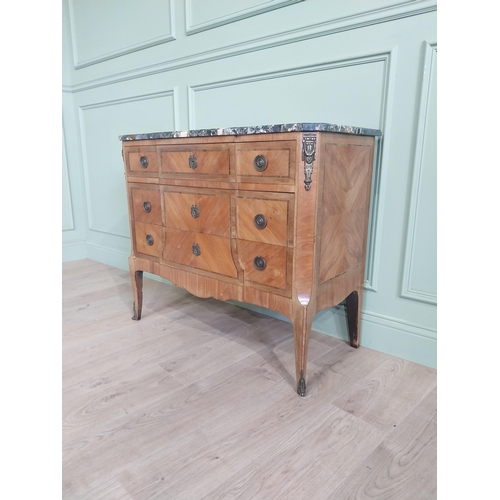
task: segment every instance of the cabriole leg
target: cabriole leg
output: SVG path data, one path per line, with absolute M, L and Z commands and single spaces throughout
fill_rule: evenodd
M 130 268 L 130 272 L 132 287 L 133 288 L 134 302 L 133 306 L 134 312 L 133 320 L 140 320 L 142 312 L 143 286 L 143 271 L 135 270 L 134 262 L 129 262 Z
M 293 326 L 294 333 L 295 355 L 296 374 L 297 386 L 297 393 L 302 397 L 304 397 L 306 393 L 306 371 L 307 365 L 308 347 L 312 322 L 312 315 L 308 312 L 307 308 L 301 306 L 294 311 Z
M 354 291 L 345 299 L 350 343 L 351 347 L 359 348 L 360 338 L 361 315 L 363 295 L 363 284 L 358 289 Z

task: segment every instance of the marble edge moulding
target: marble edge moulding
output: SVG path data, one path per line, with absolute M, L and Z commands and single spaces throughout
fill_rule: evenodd
M 289 124 L 268 125 L 245 127 L 232 127 L 224 128 L 161 132 L 121 135 L 117 138 L 121 141 L 148 140 L 177 138 L 218 136 L 241 135 L 291 132 L 329 132 L 358 135 L 374 136 L 378 137 L 382 136 L 381 130 L 342 125 L 319 123 L 293 123 Z

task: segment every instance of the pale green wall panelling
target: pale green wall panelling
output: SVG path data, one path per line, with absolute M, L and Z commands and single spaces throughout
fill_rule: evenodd
M 159 130 L 175 128 L 174 105 L 174 94 L 172 90 L 162 93 L 108 101 L 80 107 L 80 127 L 82 135 L 83 160 L 86 185 L 89 229 L 126 238 L 130 236 L 125 182 L 120 143 L 117 138 L 125 130 Z
M 71 203 L 71 194 L 70 190 L 68 168 L 66 154 L 67 155 L 64 134 L 64 128 L 62 131 L 62 231 L 74 230 L 73 210 Z
M 112 11 L 101 11 L 102 2 L 81 0 L 63 2 L 63 113 L 69 186 L 62 191 L 71 194 L 74 228 L 63 231 L 64 258 L 76 258 L 80 254 L 125 269 L 130 249 L 127 207 L 119 134 L 193 128 L 248 125 L 302 121 L 323 121 L 383 129 L 384 134 L 376 166 L 361 344 L 431 366 L 436 364 L 435 202 L 436 149 L 436 3 L 431 1 L 361 1 L 343 2 L 315 0 L 292 2 L 278 0 L 220 1 L 215 9 L 207 9 L 208 2 L 196 0 L 137 2 L 132 8 L 122 1 L 115 20 L 107 24 L 106 38 L 93 35 L 93 15 L 106 19 Z M 312 327 L 319 331 L 347 339 L 343 307 L 319 312 Z M 154 21 L 154 37 L 172 35 L 176 39 L 141 49 L 146 39 L 143 25 L 135 32 L 138 5 L 146 17 L 157 3 L 162 5 Z M 75 39 L 81 65 L 76 70 L 72 58 Z M 76 31 L 71 35 L 70 9 Z
M 436 142 L 437 132 L 437 79 L 436 70 L 437 52 L 436 47 L 426 44 L 425 51 L 424 67 L 416 144 L 414 169 L 410 199 L 410 208 L 403 275 L 402 297 L 423 301 L 433 304 L 437 304 L 437 263 L 436 259 L 437 235 L 437 228 L 435 212 L 437 201 L 437 146 Z
M 71 24 L 72 42 L 74 64 L 77 69 L 104 61 L 175 39 L 172 25 L 171 2 L 167 0 L 148 0 L 144 2 L 138 2 L 134 0 L 69 0 L 69 19 Z

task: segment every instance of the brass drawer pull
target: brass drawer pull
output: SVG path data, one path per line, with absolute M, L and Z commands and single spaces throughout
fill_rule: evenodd
M 191 208 L 191 216 L 195 219 L 197 219 L 198 218 L 200 214 L 199 209 L 197 205 L 192 205 Z
M 266 267 L 266 261 L 263 257 L 259 256 L 256 256 L 254 260 L 254 265 L 257 270 L 261 271 L 265 269 Z
M 264 171 L 267 167 L 268 162 L 266 157 L 263 155 L 257 155 L 254 160 L 254 166 L 256 170 L 260 172 Z
M 194 255 L 198 257 L 199 256 L 201 255 L 201 251 L 199 245 L 196 243 L 192 245 L 192 251 Z
M 197 168 L 198 164 L 197 165 L 197 160 L 195 155 L 190 155 L 189 158 L 189 167 L 194 170 L 195 169 Z
M 141 156 L 140 159 L 140 163 L 142 167 L 143 168 L 147 168 L 149 164 L 149 160 L 148 160 L 147 156 Z
M 152 235 L 148 234 L 146 236 L 146 243 L 150 246 L 152 246 L 154 243 L 154 239 Z
M 143 208 L 146 213 L 150 213 L 151 209 L 151 205 L 150 202 L 146 201 L 143 204 Z
M 257 214 L 254 218 L 254 224 L 257 228 L 261 230 L 265 228 L 267 225 L 267 220 L 264 214 Z

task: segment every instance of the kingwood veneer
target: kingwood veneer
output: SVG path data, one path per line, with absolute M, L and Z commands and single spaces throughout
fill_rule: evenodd
M 134 296 L 134 320 L 140 320 L 142 307 L 142 277 L 144 271 L 158 275 L 198 296 L 246 302 L 274 310 L 291 319 L 294 331 L 297 389 L 298 395 L 305 396 L 308 344 L 313 317 L 317 312 L 346 301 L 350 345 L 358 347 L 362 304 L 368 222 L 375 137 L 382 134 L 376 130 L 321 124 L 295 124 L 245 128 L 174 132 L 122 136 L 133 251 L 129 260 Z

